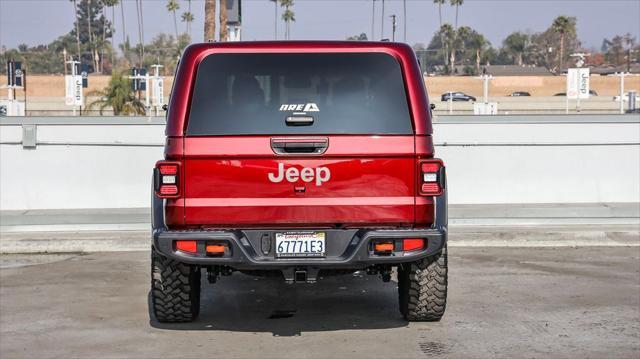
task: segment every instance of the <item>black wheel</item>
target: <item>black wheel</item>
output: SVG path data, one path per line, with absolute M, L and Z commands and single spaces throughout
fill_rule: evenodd
M 447 294 L 447 252 L 446 245 L 439 254 L 414 262 L 404 264 L 398 268 L 398 281 L 399 301 L 400 311 L 405 318 L 410 321 L 439 321 L 445 313 Z
M 200 281 L 201 277 L 199 268 L 175 261 L 161 255 L 152 247 L 151 261 L 152 267 L 151 299 L 152 311 L 159 322 L 187 322 L 195 320 L 198 316 L 200 303 Z

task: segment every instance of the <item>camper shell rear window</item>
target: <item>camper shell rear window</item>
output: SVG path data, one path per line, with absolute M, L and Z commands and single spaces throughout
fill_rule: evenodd
M 344 134 L 412 134 L 413 130 L 401 66 L 393 56 L 383 53 L 308 53 L 262 54 L 212 54 L 203 59 L 197 69 L 186 134 L 192 136 L 231 135 Z

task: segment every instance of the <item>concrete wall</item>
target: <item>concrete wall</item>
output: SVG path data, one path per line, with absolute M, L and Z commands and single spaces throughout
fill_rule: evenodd
M 446 161 L 449 181 L 450 203 L 561 203 L 640 202 L 640 115 L 581 116 L 501 116 L 493 117 L 449 116 L 437 118 L 434 126 L 437 155 Z M 163 118 L 12 118 L 0 120 L 0 210 L 17 210 L 61 208 L 108 208 L 145 207 L 149 205 L 151 168 L 163 154 Z M 22 125 L 37 124 L 37 147 L 29 149 L 22 146 Z
M 450 202 L 455 203 L 567 203 L 600 202 L 640 202 L 640 131 L 639 116 L 635 116 L 636 122 L 563 122 L 564 116 L 542 117 L 551 120 L 542 122 L 534 116 L 520 116 L 521 121 L 473 123 L 484 119 L 475 117 L 451 116 L 434 126 L 437 155 L 446 161 L 450 192 Z M 578 120 L 584 116 L 570 116 Z M 602 116 L 588 116 L 594 120 Z M 613 119 L 623 116 L 607 116 Z

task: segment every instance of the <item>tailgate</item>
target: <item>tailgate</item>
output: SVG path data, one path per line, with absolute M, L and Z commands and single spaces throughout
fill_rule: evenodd
M 185 138 L 184 187 L 185 224 L 217 227 L 256 226 L 335 227 L 355 225 L 390 226 L 411 225 L 414 221 L 415 169 L 414 136 L 315 136 L 245 136 L 191 137 Z M 305 143 L 315 144 L 311 154 L 305 148 Z M 280 151 L 284 147 L 294 148 L 292 150 Z

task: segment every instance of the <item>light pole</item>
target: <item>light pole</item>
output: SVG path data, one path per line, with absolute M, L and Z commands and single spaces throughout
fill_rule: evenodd
M 623 71 L 614 74 L 615 77 L 616 76 L 620 77 L 620 99 L 619 110 L 620 114 L 624 114 L 624 90 L 625 88 L 624 79 L 627 74 Z
M 372 13 L 371 32 L 371 39 L 369 40 L 373 41 L 375 37 L 375 1 L 377 0 L 372 0 Z
M 274 39 L 277 40 L 278 38 L 278 5 L 277 0 L 269 0 L 273 2 L 274 2 Z
M 407 38 L 407 13 L 406 0 L 403 0 L 403 40 L 406 44 Z
M 394 14 L 390 16 L 392 20 L 392 41 L 395 42 L 395 38 L 396 26 L 397 25 L 396 20 L 396 15 Z
M 381 39 L 384 39 L 384 32 L 385 12 L 385 0 L 382 0 L 382 8 L 381 13 L 382 11 L 381 20 Z

